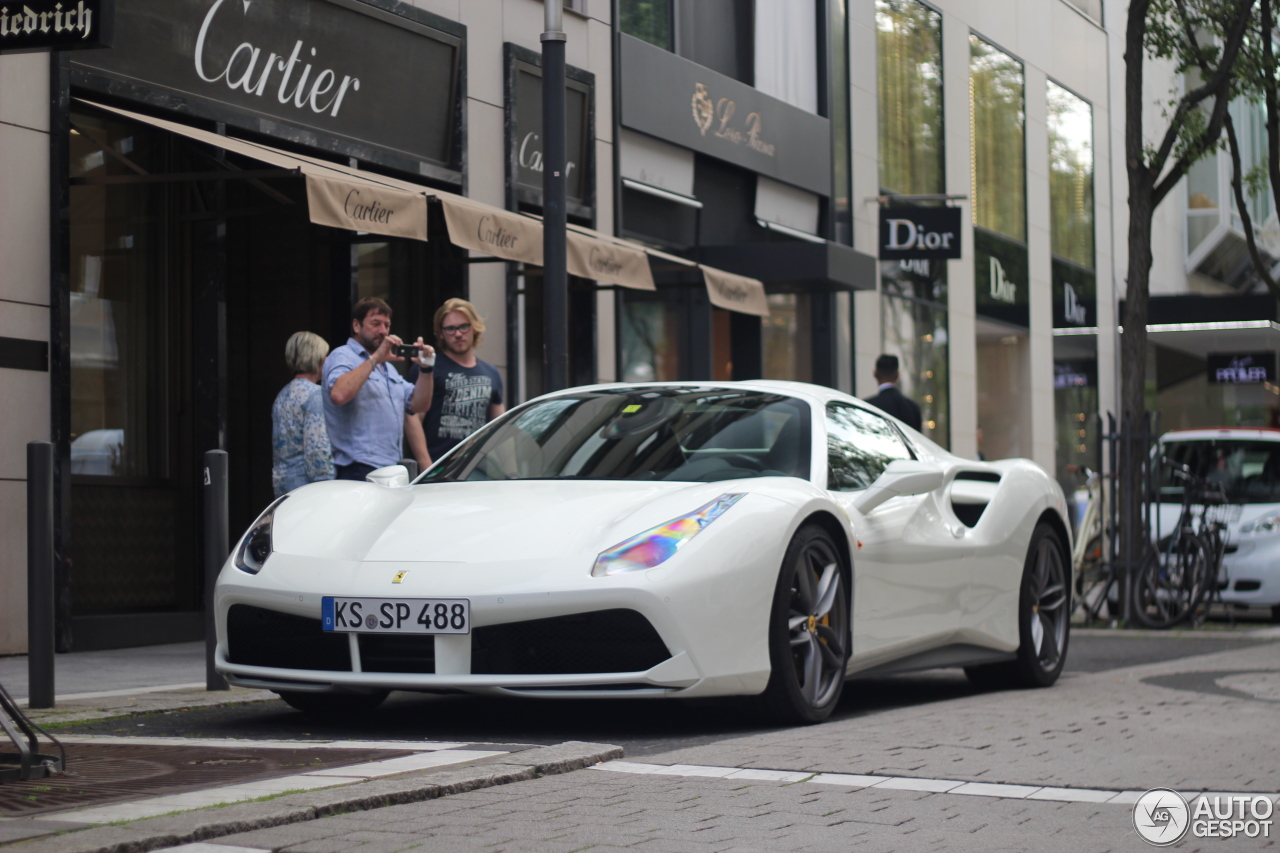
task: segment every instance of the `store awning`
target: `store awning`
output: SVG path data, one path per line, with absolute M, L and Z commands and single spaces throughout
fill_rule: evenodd
M 728 272 L 721 269 L 693 262 L 680 257 L 652 249 L 646 249 L 651 258 L 661 266 L 695 270 L 700 274 L 712 305 L 724 309 L 763 317 L 770 315 L 764 284 L 757 279 Z
M 411 191 L 363 176 L 332 168 L 331 164 L 299 157 L 272 147 L 221 135 L 183 124 L 91 102 L 83 101 L 91 106 L 206 144 L 298 174 L 305 179 L 310 220 L 316 224 L 389 236 L 427 241 L 427 196 L 423 187 Z
M 460 247 L 506 260 L 538 266 L 543 265 L 543 232 L 541 219 L 385 175 L 370 172 L 238 138 L 223 136 L 184 124 L 84 100 L 87 105 L 282 169 L 281 176 L 298 175 L 306 181 L 309 217 L 313 223 L 343 229 L 426 241 L 428 237 L 428 198 L 442 205 L 450 241 Z M 567 236 L 567 267 L 572 275 L 639 290 L 655 290 L 650 261 L 674 262 L 701 270 L 713 305 L 762 317 L 768 314 L 763 285 L 758 280 L 703 266 L 606 234 L 571 224 Z

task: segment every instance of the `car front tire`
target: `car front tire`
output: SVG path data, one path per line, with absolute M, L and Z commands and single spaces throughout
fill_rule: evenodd
M 972 683 L 981 688 L 1027 688 L 1052 686 L 1060 676 L 1066 657 L 1070 631 L 1070 573 L 1065 548 L 1057 531 L 1050 524 L 1040 523 L 1033 532 L 1024 568 L 1020 592 L 1018 614 L 1020 643 L 1015 660 L 964 668 L 966 675 Z
M 761 698 L 764 714 L 773 721 L 785 724 L 809 724 L 824 721 L 836 707 L 842 691 L 850 646 L 850 609 L 845 566 L 839 549 L 831 535 L 819 525 L 806 525 L 799 530 L 786 551 L 775 592 L 768 629 L 771 666 L 771 678 Z

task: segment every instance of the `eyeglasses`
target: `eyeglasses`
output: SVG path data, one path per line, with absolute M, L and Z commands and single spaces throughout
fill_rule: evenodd
M 443 334 L 447 335 L 464 334 L 472 330 L 472 325 L 469 323 L 450 326 L 443 326 L 442 329 Z

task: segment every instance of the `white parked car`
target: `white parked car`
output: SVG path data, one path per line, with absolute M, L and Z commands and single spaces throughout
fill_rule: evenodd
M 1030 461 L 977 462 L 957 457 L 878 410 L 839 392 L 797 382 L 615 384 L 571 389 L 522 404 L 483 428 L 409 484 L 403 467 L 379 469 L 365 482 L 319 482 L 274 501 L 237 544 L 216 582 L 217 667 L 233 684 L 271 689 L 302 710 L 353 710 L 378 704 L 389 690 L 466 692 L 549 697 L 663 697 L 756 696 L 775 719 L 813 723 L 831 713 L 850 675 L 960 666 L 980 684 L 1050 686 L 1062 670 L 1068 644 L 1070 546 L 1065 499 L 1054 479 Z
M 1165 434 L 1160 441 L 1160 450 L 1169 460 L 1189 466 L 1192 473 L 1221 488 L 1232 506 L 1216 511 L 1227 525 L 1226 550 L 1219 579 L 1221 599 L 1226 603 L 1270 607 L 1273 620 L 1280 621 L 1280 430 L 1257 428 L 1221 428 L 1177 431 Z M 1160 521 L 1162 535 L 1174 531 L 1181 508 L 1182 494 L 1181 483 L 1166 478 L 1161 490 Z

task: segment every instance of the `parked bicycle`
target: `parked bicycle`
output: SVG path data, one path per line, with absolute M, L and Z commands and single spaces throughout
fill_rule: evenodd
M 1213 598 L 1220 588 L 1223 556 L 1225 552 L 1225 525 L 1213 516 L 1212 508 L 1225 505 L 1228 500 L 1221 488 L 1194 474 L 1188 466 L 1164 458 L 1163 463 L 1172 481 L 1179 483 L 1182 496 L 1181 510 L 1173 531 L 1148 548 L 1133 586 L 1134 603 L 1133 614 L 1137 622 L 1148 628 L 1166 628 L 1203 619 Z
M 1073 556 L 1076 595 L 1075 599 L 1087 622 L 1120 618 L 1121 581 L 1113 563 L 1106 558 L 1108 553 L 1104 506 L 1110 491 L 1108 480 L 1098 473 L 1085 469 L 1086 478 L 1085 489 L 1088 496 L 1085 511 L 1076 534 Z

